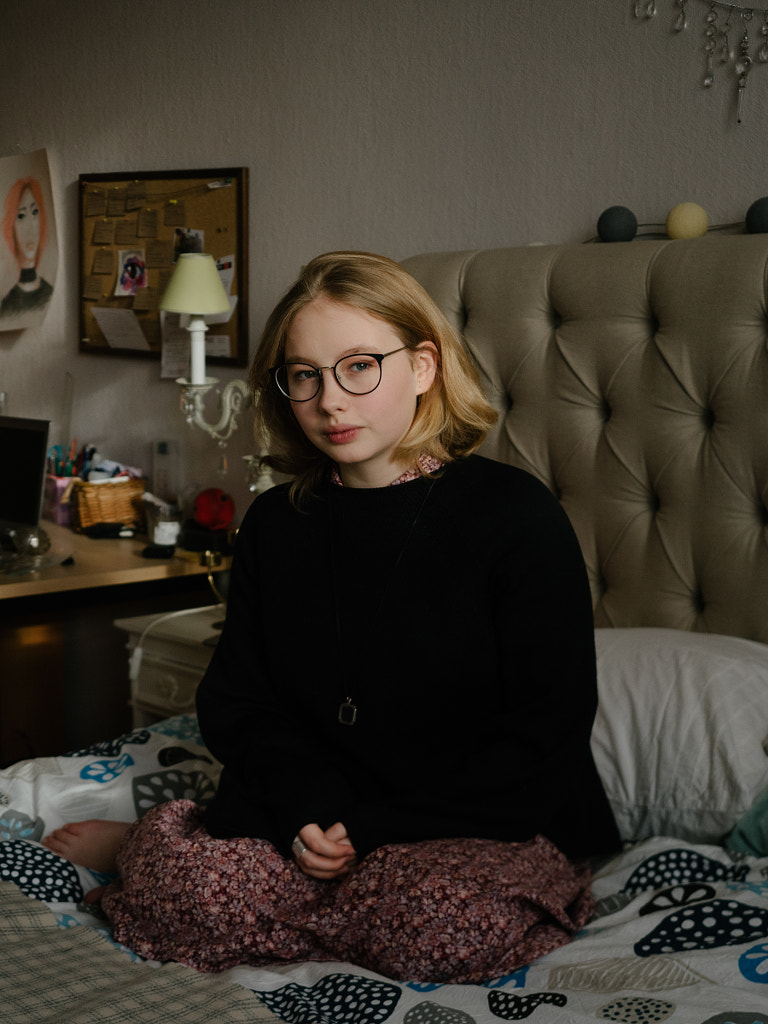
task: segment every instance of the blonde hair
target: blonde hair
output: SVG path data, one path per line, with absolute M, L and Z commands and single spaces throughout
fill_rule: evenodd
M 421 397 L 411 426 L 394 454 L 398 461 L 416 465 L 419 456 L 427 453 L 445 464 L 471 453 L 479 446 L 497 416 L 485 398 L 474 367 L 462 341 L 424 289 L 399 264 L 385 257 L 361 252 L 333 252 L 316 257 L 302 271 L 300 277 L 274 309 L 267 322 L 250 369 L 249 380 L 256 412 L 256 437 L 266 442 L 269 453 L 260 460 L 271 468 L 294 477 L 292 499 L 297 503 L 302 494 L 312 492 L 331 466 L 331 460 L 308 441 L 293 414 L 290 401 L 280 393 L 271 378 L 269 369 L 284 362 L 287 337 L 295 315 L 305 306 L 320 296 L 364 311 L 390 324 L 407 348 L 414 351 L 425 342 L 432 342 L 437 350 L 437 371 L 432 385 Z

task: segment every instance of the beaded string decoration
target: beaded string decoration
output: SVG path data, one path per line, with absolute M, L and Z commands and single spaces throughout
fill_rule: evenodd
M 701 81 L 702 88 L 711 89 L 715 83 L 715 70 L 717 65 L 732 65 L 737 92 L 736 111 L 737 124 L 741 124 L 744 98 L 748 77 L 756 61 L 761 64 L 768 64 L 768 9 L 761 9 L 723 0 L 701 0 L 709 6 L 705 19 L 703 51 L 705 59 L 704 72 Z M 673 0 L 676 13 L 672 28 L 677 32 L 684 32 L 689 26 L 687 5 L 690 0 Z M 657 0 L 634 0 L 634 18 L 646 20 L 655 17 L 657 10 Z M 739 31 L 739 41 L 736 47 L 732 45 L 730 34 L 735 14 Z M 758 31 L 752 24 L 756 16 L 763 18 Z M 757 39 L 754 44 L 750 42 L 750 28 Z M 750 51 L 756 46 L 755 57 Z

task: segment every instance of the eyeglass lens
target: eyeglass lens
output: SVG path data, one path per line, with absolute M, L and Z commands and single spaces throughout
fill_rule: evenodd
M 362 395 L 372 392 L 380 383 L 382 371 L 380 361 L 372 356 L 363 354 L 356 354 L 339 360 L 333 369 L 336 378 L 341 387 L 351 394 Z M 305 401 L 314 397 L 319 390 L 323 371 L 309 364 L 295 363 L 281 365 L 275 372 L 276 383 L 283 394 L 294 401 Z

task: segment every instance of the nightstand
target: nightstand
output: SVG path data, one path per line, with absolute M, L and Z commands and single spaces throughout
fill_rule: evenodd
M 133 711 L 133 728 L 140 728 L 174 715 L 194 711 L 196 689 L 205 672 L 217 641 L 224 616 L 222 604 L 159 615 L 139 616 L 115 620 L 114 625 L 129 634 L 128 644 L 131 685 L 131 704 Z

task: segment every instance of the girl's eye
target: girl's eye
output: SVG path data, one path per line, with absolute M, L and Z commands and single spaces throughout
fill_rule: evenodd
M 363 373 L 372 369 L 375 365 L 376 360 L 366 359 L 356 359 L 348 363 L 344 368 L 345 372 L 356 374 Z
M 296 383 L 302 383 L 316 379 L 317 375 L 317 371 L 308 367 L 306 368 L 299 368 L 294 370 L 291 374 L 291 380 Z

